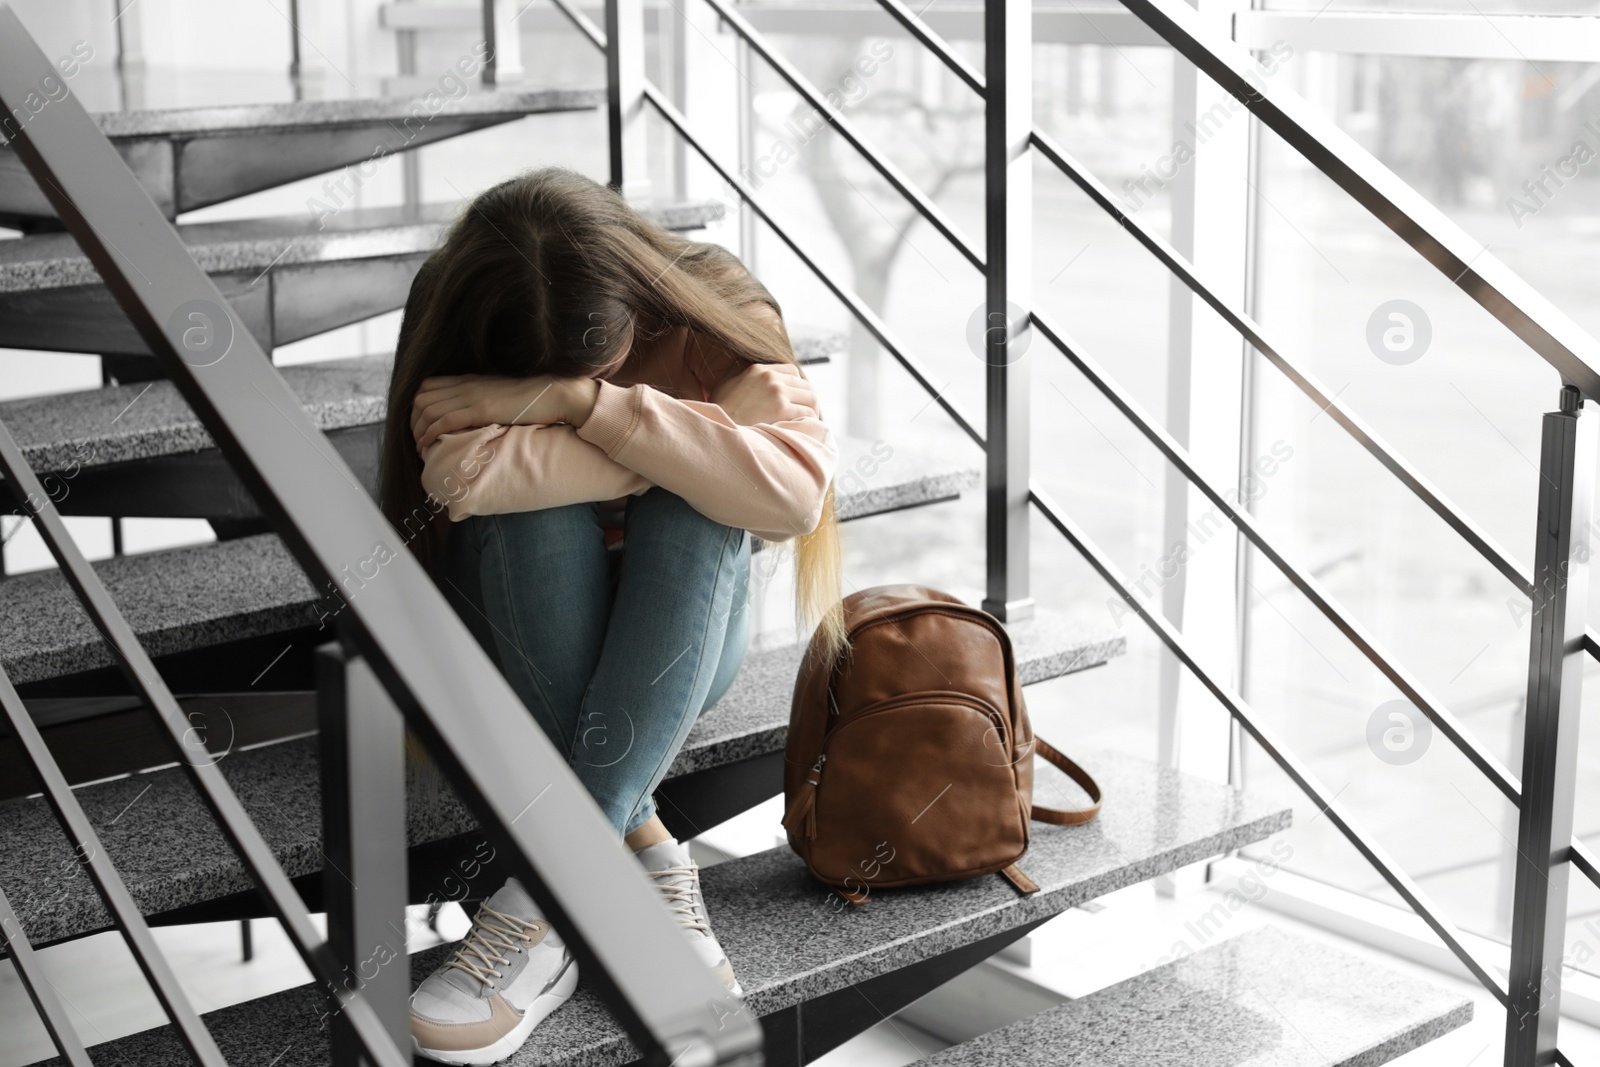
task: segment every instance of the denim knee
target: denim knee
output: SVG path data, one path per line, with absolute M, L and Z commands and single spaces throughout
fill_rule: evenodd
M 697 537 L 700 542 L 720 547 L 725 543 L 728 531 L 733 528 L 708 517 L 698 511 L 682 497 L 657 485 L 640 496 L 631 497 L 627 506 L 626 528 L 628 536 L 636 543 L 656 531 L 669 530 L 675 539 L 687 536 Z

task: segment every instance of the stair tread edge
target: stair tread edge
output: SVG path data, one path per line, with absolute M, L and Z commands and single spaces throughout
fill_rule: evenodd
M 1199 781 L 1127 755 L 1104 753 L 1092 760 L 1125 801 L 1086 827 L 1035 827 L 1034 846 L 1024 863 L 1043 889 L 1025 899 L 993 875 L 937 887 L 891 891 L 858 913 L 821 915 L 826 890 L 807 876 L 797 856 L 781 847 L 704 870 L 708 910 L 749 994 L 746 1002 L 761 1015 L 1032 921 L 1152 875 L 1260 839 L 1286 826 L 1291 812 L 1222 785 Z M 629 1062 L 632 1048 L 589 990 L 582 986 L 573 1000 L 536 1032 L 532 1041 L 507 1062 L 512 1066 L 557 1061 L 565 1067 L 598 1067 Z M 311 986 L 303 986 L 208 1013 L 221 1039 L 241 1040 L 242 1031 L 284 1033 L 286 1019 L 306 1028 L 303 1012 L 318 999 Z M 1162 789 L 1182 791 L 1189 803 L 1170 833 L 1151 829 L 1159 820 Z M 280 1067 L 323 1067 L 315 1047 L 291 1052 Z M 450 945 L 411 956 L 414 980 L 433 966 Z M 153 1030 L 113 1042 L 122 1050 L 160 1047 Z M 1152 844 L 1142 850 L 1130 839 L 1107 841 L 1105 834 L 1126 832 Z M 1130 773 L 1148 779 L 1141 788 L 1122 788 Z M 1144 808 L 1135 813 L 1134 793 L 1145 794 Z M 778 909 L 789 922 L 774 923 L 769 909 Z M 838 945 L 849 949 L 848 958 L 828 954 Z M 137 1063 L 179 1062 L 162 1056 Z M 760 933 L 779 929 L 764 945 Z M 818 902 L 812 907 L 797 904 L 801 897 Z M 1055 881 L 1057 869 L 1075 871 Z M 174 1043 L 170 1056 L 182 1056 Z
M 1470 1021 L 1474 1006 L 1470 998 L 1279 928 L 1264 926 L 1203 946 L 1181 958 L 936 1053 L 926 1061 L 930 1067 L 968 1067 L 997 1062 L 1040 1067 L 1057 1061 L 1037 1051 L 1067 1048 L 1106 1067 L 1127 1067 L 1147 1063 L 1154 1052 L 1206 1050 L 1205 1058 L 1186 1061 L 1217 1065 L 1268 1062 L 1289 1067 L 1372 1065 L 1396 1057 Z M 1275 1029 L 1282 1046 L 1264 1051 L 1259 1043 L 1273 1039 Z M 1314 999 L 1315 1014 L 1298 1010 Z

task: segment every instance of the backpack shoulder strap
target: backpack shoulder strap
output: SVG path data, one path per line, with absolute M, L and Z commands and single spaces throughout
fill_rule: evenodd
M 1090 807 L 1073 810 L 1061 810 L 1034 804 L 1030 815 L 1033 819 L 1059 825 L 1077 825 L 1093 820 L 1100 810 L 1102 798 L 1101 788 L 1090 774 L 1036 734 L 1034 740 L 1036 753 L 1066 774 L 1085 790 L 1093 802 Z

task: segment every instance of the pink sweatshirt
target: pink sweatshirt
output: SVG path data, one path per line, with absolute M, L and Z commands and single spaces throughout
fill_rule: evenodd
M 616 501 L 661 485 L 716 522 L 749 530 L 764 541 L 779 542 L 816 529 L 839 452 L 828 424 L 814 417 L 750 426 L 737 425 L 720 406 L 707 400 L 680 399 L 646 383 L 623 386 L 602 379 L 592 414 L 581 428 L 563 423 L 505 426 L 497 424 L 442 436 L 424 453 L 423 487 L 448 505 L 450 519 L 542 509 L 581 502 Z

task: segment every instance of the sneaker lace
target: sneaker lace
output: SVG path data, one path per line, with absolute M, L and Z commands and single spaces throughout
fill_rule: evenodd
M 520 952 L 536 943 L 549 925 L 541 920 L 524 920 L 496 911 L 485 904 L 480 906 L 471 929 L 454 956 L 445 965 L 460 969 L 482 982 L 490 989 L 494 989 L 494 980 L 505 976 L 496 966 L 509 964 L 510 960 L 502 951 Z
M 684 928 L 710 933 L 708 925 L 698 914 L 696 907 L 699 894 L 698 865 L 691 863 L 687 865 L 671 866 L 648 872 L 658 881 L 658 887 L 662 892 L 670 911 Z M 683 878 L 683 882 L 672 881 Z

